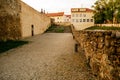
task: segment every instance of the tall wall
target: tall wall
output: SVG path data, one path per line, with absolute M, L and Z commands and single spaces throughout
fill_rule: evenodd
M 73 34 L 74 36 L 79 45 L 78 50 L 79 52 L 84 51 L 84 53 L 88 62 L 88 63 L 90 66 L 92 70 L 94 75 L 97 76 L 98 80 L 120 80 L 120 32 L 116 31 L 85 31 L 87 30 L 79 31 L 75 31 L 75 30 L 72 26 Z
M 30 37 L 30 36 L 43 33 L 50 25 L 51 21 L 50 23 L 50 18 L 46 16 L 46 15 L 39 12 L 35 10 L 26 4 L 24 3 L 20 0 L 0 0 L 0 40 L 15 40 L 26 37 Z
M 21 18 L 20 16 L 21 20 L 22 32 L 22 37 L 27 37 L 32 35 L 32 24 L 34 28 L 33 29 L 33 33 L 34 35 L 43 33 L 45 30 L 46 32 L 46 30 L 50 25 L 50 18 L 46 16 L 46 15 L 39 12 L 35 10 L 29 6 L 27 5 L 23 2 L 21 2 Z
M 20 17 L 20 13 L 19 15 L 20 11 L 20 0 L 0 0 L 0 40 L 15 39 L 19 39 L 21 36 L 21 30 Z

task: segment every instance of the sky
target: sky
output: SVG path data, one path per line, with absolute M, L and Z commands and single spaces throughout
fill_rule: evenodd
M 49 13 L 58 12 L 65 12 L 65 14 L 70 14 L 70 9 L 73 8 L 82 8 L 80 7 L 85 8 L 91 8 L 91 6 L 98 0 L 21 0 L 26 3 L 30 6 L 39 11 L 41 11 L 41 9 L 43 9 L 47 12 Z

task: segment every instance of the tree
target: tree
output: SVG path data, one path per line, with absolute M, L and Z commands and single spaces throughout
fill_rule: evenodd
M 95 17 L 95 23 L 118 23 L 120 20 L 120 1 L 118 0 L 97 0 L 93 6 L 92 7 L 94 8 L 95 12 L 94 19 Z
M 115 15 L 114 15 L 117 23 L 120 23 L 120 1 L 118 0 L 116 0 L 115 5 Z

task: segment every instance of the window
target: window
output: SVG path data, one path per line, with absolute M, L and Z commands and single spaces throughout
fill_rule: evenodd
M 86 17 L 86 14 L 82 15 L 85 17 Z
M 85 18 L 84 20 L 83 18 L 83 22 L 86 22 Z
M 82 17 L 82 14 L 80 14 L 80 17 Z
M 87 22 L 89 22 L 89 19 L 87 19 Z
M 78 17 L 78 14 L 76 14 L 76 17 Z
M 82 22 L 82 19 L 80 19 L 80 22 Z
M 66 20 L 69 21 L 69 19 Z
M 93 19 L 91 19 L 91 22 L 93 22 Z
M 72 19 L 72 22 L 74 22 L 74 19 Z
M 74 17 L 74 14 L 72 14 L 72 17 Z
M 77 18 L 76 21 L 77 22 L 79 22 Z

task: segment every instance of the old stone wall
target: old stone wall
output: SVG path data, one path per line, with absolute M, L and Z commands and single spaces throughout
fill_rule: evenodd
M 44 14 L 37 11 L 21 1 L 22 0 L 0 0 L 0 40 L 17 40 L 25 37 L 29 37 L 34 35 L 43 33 L 50 25 L 51 22 L 49 17 L 48 17 Z
M 89 31 L 84 30 L 80 31 L 75 31 L 74 27 L 72 27 L 72 29 L 74 37 L 78 43 L 79 45 L 78 50 L 79 52 L 84 51 L 84 53 L 88 62 L 88 63 L 92 70 L 94 75 L 97 76 L 98 80 L 120 80 L 120 36 L 118 31 Z
M 21 30 L 20 17 L 20 13 L 19 15 L 20 11 L 20 0 L 0 0 L 0 40 L 15 39 L 19 39 L 21 36 Z
M 44 14 L 37 11 L 29 6 L 23 2 L 21 0 L 21 16 L 20 16 L 22 28 L 22 37 L 27 37 L 32 35 L 32 31 L 33 31 L 33 35 L 40 34 L 44 32 L 45 31 L 47 31 L 45 30 L 49 28 L 47 27 L 49 27 L 51 22 L 49 17 L 48 17 Z M 33 25 L 33 29 L 32 27 Z

